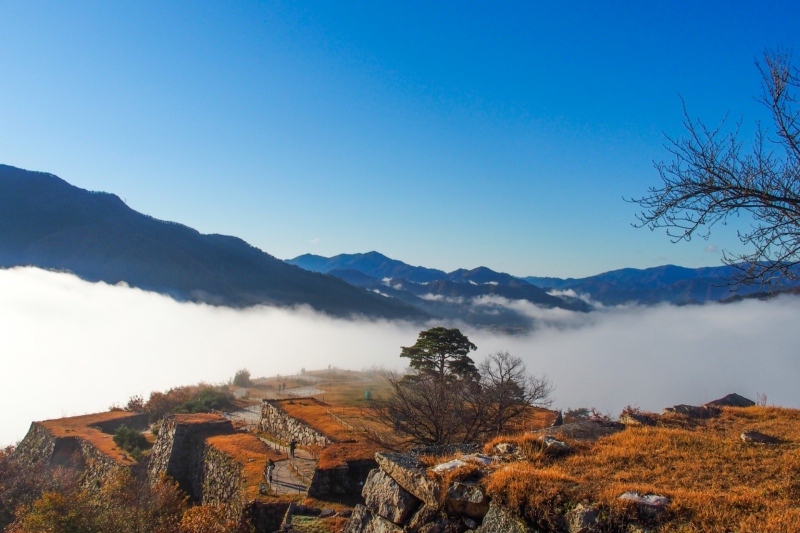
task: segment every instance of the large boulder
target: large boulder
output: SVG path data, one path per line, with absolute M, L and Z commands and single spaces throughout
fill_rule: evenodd
M 625 425 L 617 422 L 605 420 L 581 420 L 581 421 L 563 424 L 562 426 L 545 428 L 531 431 L 533 435 L 546 435 L 555 436 L 561 438 L 567 438 L 580 441 L 595 441 L 600 438 L 614 434 L 625 429 Z
M 537 442 L 541 445 L 543 454 L 547 456 L 551 456 L 555 457 L 567 454 L 573 451 L 571 447 L 564 442 L 548 435 L 543 435 L 537 438 Z
M 426 504 L 421 507 L 411 518 L 406 525 L 406 529 L 413 531 L 419 531 L 428 524 L 438 522 L 441 515 L 440 509 L 436 506 L 431 506 Z
M 358 504 L 354 509 L 352 514 L 343 533 L 403 533 L 403 529 L 391 522 L 377 515 L 362 505 Z
M 440 483 L 428 470 L 422 462 L 410 455 L 393 452 L 378 452 L 375 456 L 376 461 L 381 469 L 390 476 L 404 489 L 427 504 L 437 507 L 441 500 L 442 490 Z
M 747 443 L 766 444 L 778 444 L 782 441 L 779 438 L 772 436 L 756 431 L 746 431 L 741 434 L 740 437 L 742 441 Z
M 366 506 L 382 517 L 398 525 L 403 525 L 420 505 L 421 501 L 404 489 L 393 479 L 379 468 L 371 471 L 364 485 L 362 492 Z
M 731 393 L 719 399 L 704 404 L 704 407 L 750 407 L 755 405 L 755 402 L 735 393 Z
M 487 514 L 489 507 L 489 500 L 477 484 L 454 482 L 448 489 L 446 495 L 446 505 L 449 512 L 480 520 Z
M 492 502 L 489 507 L 489 510 L 485 516 L 482 525 L 476 530 L 476 533 L 541 533 L 539 530 L 532 527 L 523 519 L 516 516 L 507 510 L 504 509 Z

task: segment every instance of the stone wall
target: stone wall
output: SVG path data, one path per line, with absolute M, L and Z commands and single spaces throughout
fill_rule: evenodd
M 377 462 L 371 459 L 346 461 L 344 465 L 339 465 L 333 468 L 325 469 L 317 468 L 312 479 L 308 489 L 309 496 L 318 497 L 345 495 L 359 496 L 370 471 L 378 467 Z
M 179 417 L 167 415 L 163 421 L 157 441 L 152 450 L 149 469 L 149 478 L 152 483 L 162 474 L 172 477 L 194 502 L 201 501 L 203 496 L 204 458 L 206 449 L 205 438 L 213 435 L 233 432 L 233 428 L 229 420 L 212 420 L 205 422 L 182 423 Z
M 335 443 L 332 439 L 313 429 L 304 423 L 292 417 L 282 410 L 277 402 L 270 400 L 263 400 L 261 420 L 259 424 L 259 429 L 287 442 L 294 440 L 303 445 L 312 445 L 325 446 Z M 301 400 L 317 401 L 312 398 L 299 398 L 294 401 Z
M 120 469 L 127 467 L 118 463 L 86 441 L 78 437 L 56 437 L 44 427 L 34 422 L 25 438 L 21 441 L 14 454 L 15 460 L 31 463 L 43 463 L 49 467 L 65 467 L 77 470 L 81 472 L 83 483 L 88 486 L 95 486 L 98 481 Z
M 34 421 L 30 427 L 28 432 L 16 449 L 14 455 L 16 460 L 27 463 L 39 463 L 44 462 L 49 464 L 55 448 L 57 439 L 46 429 Z
M 241 514 L 243 505 L 242 490 L 243 483 L 242 470 L 242 465 L 227 454 L 208 445 L 203 454 L 202 493 L 202 504 L 225 504 L 230 505 L 237 515 Z
M 118 463 L 87 442 L 81 439 L 80 444 L 80 456 L 83 460 L 83 481 L 86 486 L 99 486 L 101 481 L 106 477 L 115 473 L 122 469 L 127 467 Z

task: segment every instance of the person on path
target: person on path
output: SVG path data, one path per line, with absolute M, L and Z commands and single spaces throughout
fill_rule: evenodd
M 272 486 L 273 477 L 273 473 L 275 468 L 275 464 L 271 457 L 268 461 L 267 466 L 267 479 L 270 486 Z
M 295 456 L 295 451 L 297 444 L 296 440 L 292 439 L 289 445 L 290 453 L 290 455 L 293 459 Z

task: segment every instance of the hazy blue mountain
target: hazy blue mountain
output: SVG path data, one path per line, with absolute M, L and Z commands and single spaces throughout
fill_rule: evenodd
M 588 295 L 593 300 L 606 305 L 616 305 L 631 302 L 650 304 L 665 302 L 680 304 L 698 303 L 725 300 L 734 297 L 763 292 L 765 289 L 758 285 L 735 287 L 728 284 L 735 270 L 732 266 L 706 267 L 694 269 L 670 265 L 644 269 L 635 269 L 629 268 L 612 271 L 585 278 L 573 279 L 525 277 L 525 281 L 545 287 L 561 290 L 571 290 L 579 294 Z M 797 285 L 797 282 L 785 282 L 785 288 Z M 769 290 L 782 290 L 778 286 Z
M 413 266 L 387 257 L 375 251 L 358 254 L 341 254 L 330 258 L 309 254 L 299 256 L 286 262 L 314 272 L 328 273 L 333 270 L 344 270 L 353 269 L 376 279 L 391 278 L 401 278 L 412 282 L 423 283 L 446 278 L 446 273 L 439 270 Z
M 494 284 L 513 287 L 531 285 L 526 281 L 508 274 L 496 272 L 486 267 L 479 267 L 471 270 L 459 269 L 448 274 L 446 278 L 447 280 L 458 283 L 473 283 L 478 285 L 489 284 Z
M 430 317 L 425 312 L 396 300 L 355 287 L 335 277 L 311 272 L 285 263 L 235 237 L 203 234 L 180 224 L 158 220 L 134 211 L 113 194 L 90 192 L 73 186 L 53 175 L 0 165 L 0 267 L 31 266 L 72 272 L 85 280 L 112 283 L 125 282 L 132 286 L 167 294 L 181 300 L 198 301 L 239 307 L 260 304 L 287 306 L 304 304 L 337 316 L 360 315 L 389 318 L 422 319 Z

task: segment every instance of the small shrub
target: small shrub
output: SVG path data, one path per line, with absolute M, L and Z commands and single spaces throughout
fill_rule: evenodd
M 116 445 L 125 451 L 130 452 L 133 456 L 135 451 L 138 451 L 140 456 L 142 448 L 146 447 L 148 443 L 145 437 L 140 432 L 121 424 L 114 433 L 113 439 Z
M 248 387 L 252 385 L 251 378 L 251 374 L 248 370 L 243 368 L 237 371 L 233 379 L 233 385 L 240 387 Z

